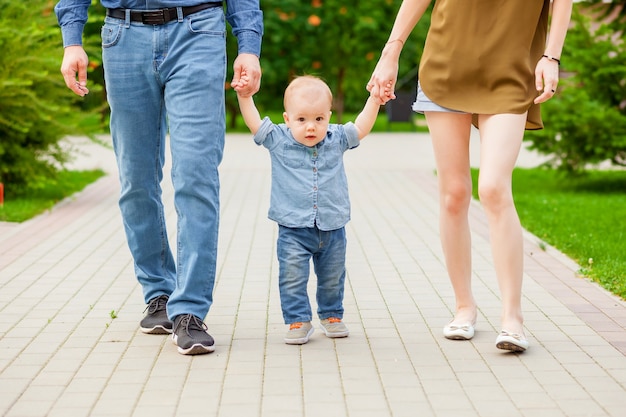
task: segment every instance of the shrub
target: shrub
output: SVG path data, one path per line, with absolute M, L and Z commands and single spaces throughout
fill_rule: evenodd
M 571 173 L 584 171 L 585 167 L 605 161 L 609 161 L 616 165 L 626 165 L 626 76 L 626 51 L 624 34 L 615 31 L 605 24 L 599 25 L 595 30 L 591 30 L 591 19 L 576 11 L 572 18 L 573 25 L 568 34 L 562 58 L 564 72 L 561 79 L 557 96 L 543 105 L 545 129 L 540 131 L 528 132 L 526 139 L 532 142 L 531 148 L 553 156 L 549 164 Z
M 68 134 L 84 133 L 79 127 L 90 114 L 76 110 L 79 99 L 66 88 L 59 70 L 63 52 L 60 32 L 52 8 L 54 3 L 34 0 L 13 1 L 9 0 L 0 0 L 0 48 L 2 52 L 0 56 L 0 181 L 6 185 L 8 195 L 14 189 L 42 186 L 44 178 L 54 178 L 58 168 L 68 161 L 70 154 L 59 145 L 59 140 Z

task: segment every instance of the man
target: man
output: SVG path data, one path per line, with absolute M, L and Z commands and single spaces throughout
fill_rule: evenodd
M 253 78 L 243 94 L 251 95 L 259 90 L 261 75 L 259 61 L 263 24 L 258 0 L 228 0 L 225 13 L 221 2 L 202 0 L 100 0 L 108 12 L 102 31 L 103 61 L 108 101 L 111 109 L 110 125 L 121 185 L 119 204 L 129 247 L 134 260 L 135 272 L 148 307 L 140 326 L 143 333 L 156 334 L 171 333 L 180 353 L 188 355 L 210 353 L 216 348 L 203 320 L 210 309 L 215 278 L 219 216 L 219 187 L 218 166 L 222 158 L 225 133 L 225 111 L 224 90 L 226 70 L 226 19 L 238 41 L 238 55 L 234 62 L 234 83 L 243 71 Z M 65 50 L 61 70 L 67 87 L 81 97 L 88 93 L 87 74 L 88 58 L 82 46 L 82 34 L 91 0 L 60 0 L 55 9 L 62 31 Z M 160 186 L 165 155 L 165 136 L 169 129 L 172 160 L 172 179 L 175 192 L 174 203 L 178 215 L 176 261 L 169 246 Z

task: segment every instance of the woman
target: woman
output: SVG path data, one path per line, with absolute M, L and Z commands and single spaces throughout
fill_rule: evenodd
M 521 145 L 525 129 L 543 128 L 538 105 L 551 98 L 557 91 L 560 57 L 571 15 L 572 0 L 553 0 L 549 34 L 548 23 L 550 0 L 435 0 L 429 32 L 425 44 L 419 72 L 418 95 L 413 110 L 425 113 L 434 148 L 440 192 L 440 234 L 448 272 L 455 293 L 456 305 L 454 319 L 444 327 L 444 336 L 450 339 L 468 340 L 473 337 L 477 314 L 477 305 L 471 290 L 471 248 L 468 215 L 472 186 L 469 162 L 470 127 L 473 123 L 480 131 L 481 148 L 478 193 L 487 216 L 495 270 L 502 298 L 501 331 L 496 340 L 496 347 L 520 353 L 529 347 L 524 333 L 521 303 L 523 264 L 523 243 L 522 230 L 512 197 L 511 176 Z M 407 38 L 432 0 L 403 0 L 387 42 L 367 87 L 370 92 L 383 103 L 395 98 L 393 87 L 397 78 L 399 56 Z

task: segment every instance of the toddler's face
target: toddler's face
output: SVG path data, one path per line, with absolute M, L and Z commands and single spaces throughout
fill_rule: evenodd
M 283 115 L 286 124 L 289 128 L 295 140 L 299 143 L 309 147 L 315 146 L 325 138 L 327 132 L 331 114 L 330 107 L 331 105 L 326 97 L 322 95 L 318 95 L 313 97 L 308 97 L 304 94 L 300 94 L 290 100 L 287 108 Z

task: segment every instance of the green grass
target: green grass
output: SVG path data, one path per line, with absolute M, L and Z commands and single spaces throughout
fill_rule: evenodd
M 11 192 L 7 188 L 11 187 L 5 184 L 5 198 L 4 205 L 0 207 L 0 221 L 15 222 L 22 222 L 42 213 L 51 208 L 57 203 L 63 199 L 81 190 L 85 187 L 104 175 L 104 172 L 100 170 L 93 170 L 91 171 L 61 171 L 58 175 L 57 181 L 51 181 L 44 185 L 40 189 L 17 192 Z
M 516 169 L 513 174 L 513 185 L 515 202 L 523 227 L 539 238 L 567 255 L 581 266 L 580 274 L 593 279 L 610 291 L 626 299 L 626 171 L 593 171 L 582 177 L 568 178 L 557 172 L 545 169 Z M 474 192 L 476 192 L 476 183 L 477 171 L 473 170 Z

